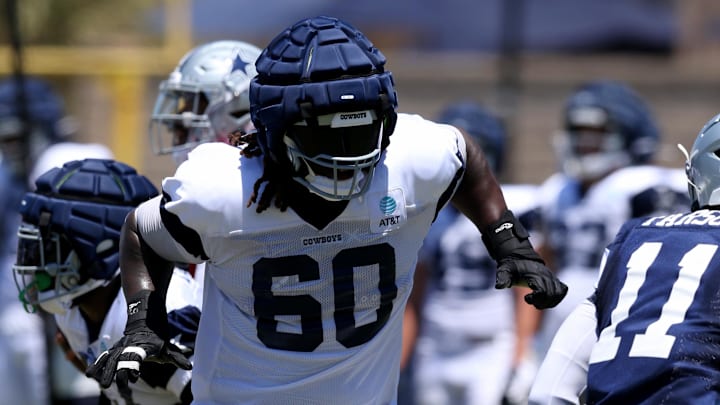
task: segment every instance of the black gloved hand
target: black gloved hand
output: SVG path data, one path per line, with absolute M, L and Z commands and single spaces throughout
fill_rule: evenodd
M 567 292 L 567 286 L 555 277 L 555 276 L 544 264 L 530 260 L 508 258 L 500 261 L 496 275 L 496 289 L 508 288 L 514 285 L 525 286 L 525 285 L 534 291 L 524 296 L 525 301 L 529 304 L 533 305 L 538 309 L 544 309 L 554 307 L 564 298 Z
M 102 353 L 86 371 L 85 375 L 98 381 L 103 388 L 108 388 L 115 378 L 120 393 L 129 403 L 132 399 L 129 383 L 137 381 L 140 375 L 140 364 L 144 361 L 151 361 L 161 363 L 169 363 L 186 370 L 190 370 L 193 366 L 177 347 L 163 339 L 152 329 L 148 325 L 147 316 L 150 291 L 143 291 L 134 299 L 129 301 L 128 308 L 128 321 L 124 332 L 124 336 L 109 349 Z M 160 329 L 167 326 L 167 321 L 166 317 L 156 322 Z
M 496 261 L 498 265 L 496 276 L 496 289 L 508 288 L 514 285 L 529 287 L 534 291 L 524 297 L 527 303 L 533 305 L 538 309 L 544 309 L 556 306 L 565 296 L 567 292 L 567 286 L 563 283 L 545 266 L 544 262 L 535 251 L 529 241 L 529 233 L 508 209 L 498 221 L 491 225 L 483 231 L 483 240 L 490 254 Z

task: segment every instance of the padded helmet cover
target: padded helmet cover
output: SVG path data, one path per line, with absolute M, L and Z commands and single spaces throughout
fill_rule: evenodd
M 383 121 L 385 139 L 383 145 L 387 145 L 387 138 L 394 130 L 397 102 L 392 75 L 384 69 L 386 58 L 361 32 L 347 23 L 335 18 L 322 16 L 299 21 L 278 35 L 261 54 L 256 62 L 257 75 L 250 84 L 251 117 L 258 132 L 258 141 L 263 152 L 277 162 L 287 161 L 283 139 L 286 128 L 296 122 L 335 112 L 366 110 L 374 110 Z
M 79 257 L 87 277 L 95 279 L 113 279 L 119 265 L 119 238 L 121 228 L 128 213 L 141 203 L 157 195 L 158 191 L 148 178 L 138 174 L 131 166 L 112 160 L 98 159 L 86 159 L 66 163 L 62 167 L 52 169 L 39 177 L 36 181 L 37 191 L 26 193 L 19 209 L 24 222 L 41 227 L 46 226 L 52 231 L 66 235 Z M 49 220 L 47 224 L 42 223 L 45 219 L 49 213 Z M 105 245 L 107 249 L 97 249 Z

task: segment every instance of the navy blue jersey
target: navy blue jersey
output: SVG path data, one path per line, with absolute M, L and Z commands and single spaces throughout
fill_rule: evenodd
M 624 225 L 613 243 L 609 245 L 605 265 L 595 295 L 598 340 L 593 348 L 588 374 L 588 402 L 595 404 L 689 404 L 720 404 L 720 251 L 720 211 L 701 210 L 696 212 L 632 220 Z

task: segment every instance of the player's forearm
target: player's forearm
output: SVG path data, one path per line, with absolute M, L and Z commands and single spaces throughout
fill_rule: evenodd
M 121 232 L 120 245 L 120 262 L 123 290 L 126 297 L 132 297 L 145 290 L 154 291 L 164 298 L 173 268 L 172 263 L 160 257 L 142 239 L 138 231 L 135 211 L 131 211 L 127 218 Z
M 479 146 L 465 135 L 467 161 L 465 175 L 452 200 L 453 205 L 470 219 L 482 230 L 499 219 L 507 209 L 505 200 L 499 185 L 487 162 Z
M 120 262 L 123 291 L 128 303 L 128 326 L 136 321 L 145 324 L 161 337 L 167 338 L 167 317 L 165 305 L 166 294 L 173 268 L 173 264 L 157 255 L 143 240 L 138 230 L 135 211 L 132 211 L 127 217 L 123 226 L 120 239 Z

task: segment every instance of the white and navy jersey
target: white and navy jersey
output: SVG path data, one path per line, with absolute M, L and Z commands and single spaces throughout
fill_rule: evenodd
M 720 211 L 701 210 L 696 212 L 633 220 L 624 225 L 617 238 L 608 248 L 608 255 L 595 295 L 598 340 L 592 350 L 588 375 L 588 403 L 599 404 L 631 403 L 636 404 L 720 404 L 720 295 L 717 290 L 720 283 Z
M 241 158 L 238 148 L 214 142 L 195 147 L 173 177 L 164 180 L 160 213 L 164 224 L 177 243 L 177 252 L 167 259 L 188 262 L 206 261 L 203 315 L 197 341 L 193 380 L 193 393 L 196 404 L 225 403 L 341 403 L 386 404 L 395 402 L 399 371 L 403 310 L 410 292 L 418 250 L 438 210 L 451 198 L 464 172 L 465 142 L 455 127 L 433 123 L 415 115 L 400 114 L 390 144 L 377 165 L 370 187 L 361 197 L 351 199 L 335 219 L 319 229 L 305 221 L 292 207 L 283 212 L 273 207 L 259 214 L 254 206 L 246 206 L 254 185 L 263 172 L 260 158 Z M 138 211 L 138 224 L 143 221 L 144 210 L 159 202 L 153 199 Z
M 89 337 L 87 324 L 78 307 L 73 307 L 63 315 L 54 315 L 58 328 L 65 336 L 72 350 L 88 364 L 92 364 L 101 353 L 110 348 L 123 336 L 127 318 L 127 304 L 122 290 L 120 290 L 105 318 L 96 339 Z M 171 341 L 191 356 L 202 306 L 201 297 L 198 293 L 200 287 L 186 271 L 175 269 L 169 285 L 166 303 Z M 180 396 L 191 378 L 191 371 L 182 370 L 168 365 L 146 362 L 141 366 L 141 378 L 135 383 L 130 384 L 135 404 L 171 405 L 178 404 Z M 126 404 L 119 391 L 114 381 L 111 386 L 103 391 L 113 404 Z
M 429 333 L 435 330 L 441 330 L 443 334 L 454 334 L 477 338 L 488 338 L 500 332 L 514 330 L 514 298 L 511 290 L 495 290 L 496 262 L 489 254 L 475 225 L 467 218 L 448 206 L 443 213 L 449 212 L 450 220 L 438 220 L 433 226 L 431 232 L 440 232 L 440 236 L 427 238 L 420 257 L 429 260 L 432 274 L 424 302 L 423 313 L 423 330 Z M 536 186 L 530 185 L 503 185 L 502 190 L 508 207 L 526 228 L 531 227 L 537 203 Z
M 546 181 L 541 188 L 542 209 L 541 216 L 543 223 L 544 241 L 554 252 L 554 266 L 557 271 L 576 270 L 585 270 L 596 274 L 604 249 L 612 240 L 624 222 L 630 218 L 653 214 L 658 212 L 667 213 L 690 208 L 687 196 L 687 182 L 683 170 L 652 166 L 632 166 L 614 172 L 592 186 L 585 194 L 581 194 L 580 183 L 562 174 L 556 174 Z

